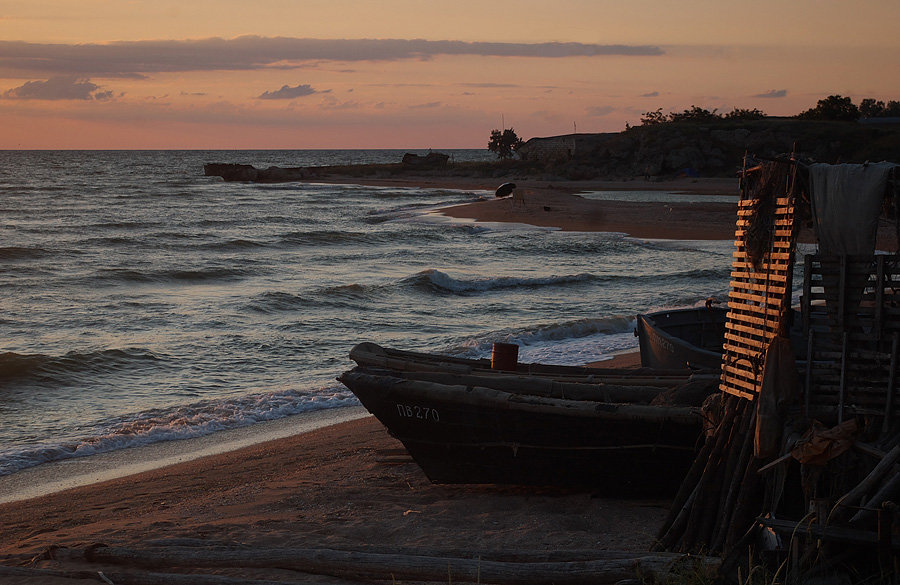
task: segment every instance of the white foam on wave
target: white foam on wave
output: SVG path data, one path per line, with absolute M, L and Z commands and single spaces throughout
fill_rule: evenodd
M 16 473 L 0 476 L 0 504 L 42 496 L 68 489 L 123 477 L 205 457 L 234 451 L 253 445 L 309 432 L 332 425 L 368 416 L 368 412 L 361 406 L 310 411 L 280 419 L 228 430 L 188 440 L 156 443 L 103 453 L 92 457 L 65 459 L 29 468 Z
M 497 333 L 474 337 L 463 343 L 457 352 L 473 358 L 490 358 L 493 342 L 503 342 L 519 345 L 519 361 L 563 365 L 579 365 L 610 358 L 615 354 L 637 348 L 637 339 L 634 335 L 635 318 L 631 316 L 614 316 L 605 318 L 589 319 L 539 326 L 532 329 Z
M 312 390 L 287 390 L 204 401 L 170 408 L 149 410 L 110 421 L 94 434 L 75 441 L 47 442 L 32 446 L 9 450 L 0 450 L 0 476 L 12 473 L 48 462 L 88 456 L 155 443 L 199 437 L 225 430 L 248 426 L 258 422 L 275 420 L 306 412 L 357 405 L 358 401 L 346 387 L 336 385 Z
M 542 277 L 500 277 L 473 279 L 456 278 L 440 270 L 430 269 L 419 273 L 436 287 L 456 293 L 479 292 L 486 292 L 491 290 L 524 287 L 548 286 L 590 281 L 595 277 L 591 274 L 557 275 Z

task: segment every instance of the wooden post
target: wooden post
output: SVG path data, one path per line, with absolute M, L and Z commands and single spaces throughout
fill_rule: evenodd
M 893 512 L 889 509 L 882 507 L 877 512 L 877 546 L 878 550 L 879 564 L 884 575 L 892 574 L 893 570 L 892 538 L 893 524 Z
M 811 289 L 812 285 L 813 255 L 809 254 L 804 257 L 804 269 L 803 296 L 801 302 L 801 307 L 803 323 L 803 331 L 808 337 L 810 332 Z
M 840 257 L 839 283 L 837 317 L 838 326 L 840 331 L 845 331 L 846 294 L 847 280 L 847 256 L 843 253 Z
M 876 279 L 875 300 L 874 330 L 876 340 L 881 340 L 883 336 L 883 323 L 884 283 L 885 272 L 884 267 L 884 256 L 879 254 L 876 258 Z
M 812 371 L 814 348 L 814 339 L 815 331 L 811 329 L 808 333 L 808 340 L 806 361 L 805 384 L 804 409 L 804 413 L 807 418 L 809 416 L 812 388 Z
M 848 332 L 844 330 L 842 340 L 841 364 L 839 394 L 838 413 L 838 424 L 843 423 L 843 414 L 845 398 L 846 372 L 847 364 L 848 342 Z
M 893 418 L 893 397 L 895 390 L 895 385 L 898 354 L 898 341 L 900 341 L 900 334 L 896 330 L 893 334 L 891 356 L 890 367 L 885 408 L 885 414 L 882 427 L 882 433 L 886 434 L 892 426 Z

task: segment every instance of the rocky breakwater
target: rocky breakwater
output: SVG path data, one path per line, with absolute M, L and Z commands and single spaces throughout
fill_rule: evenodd
M 204 176 L 220 176 L 227 182 L 253 182 L 268 183 L 287 182 L 307 179 L 316 175 L 307 167 L 291 167 L 285 168 L 273 166 L 263 169 L 258 169 L 251 165 L 224 163 L 209 163 L 204 165 Z

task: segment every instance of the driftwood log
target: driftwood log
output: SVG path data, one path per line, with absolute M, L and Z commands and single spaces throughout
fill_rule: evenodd
M 357 580 L 406 580 L 444 582 L 500 583 L 510 585 L 536 585 L 552 582 L 558 585 L 603 584 L 614 583 L 641 575 L 665 575 L 687 557 L 681 556 L 647 554 L 642 556 L 583 561 L 518 563 L 472 559 L 366 553 L 325 549 L 277 549 L 166 547 L 142 549 L 131 549 L 99 545 L 82 549 L 57 549 L 51 552 L 54 559 L 151 568 L 158 570 L 166 568 L 202 568 L 285 569 Z M 718 561 L 699 558 L 699 562 L 712 566 Z
M 0 566 L 0 581 L 16 577 L 38 582 L 51 578 L 79 579 L 94 582 L 119 585 L 286 585 L 299 582 L 287 581 L 257 580 L 215 575 L 167 573 L 107 572 L 93 570 L 63 570 Z M 311 585 L 308 581 L 304 581 L 302 585 Z

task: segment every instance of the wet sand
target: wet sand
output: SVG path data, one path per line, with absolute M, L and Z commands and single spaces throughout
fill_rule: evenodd
M 482 193 L 485 200 L 441 209 L 437 212 L 449 218 L 486 223 L 518 223 L 567 231 L 604 232 L 619 233 L 643 239 L 710 240 L 730 240 L 734 238 L 737 204 L 712 201 L 687 202 L 608 201 L 585 198 L 578 194 L 594 191 L 655 191 L 690 194 L 740 197 L 738 178 L 679 178 L 664 180 L 648 180 L 638 179 L 623 181 L 595 180 L 582 181 L 514 179 L 524 199 L 519 202 L 510 198 L 495 199 L 492 194 L 499 184 L 508 180 L 465 177 L 433 177 L 427 176 L 384 179 L 333 176 L 315 180 L 320 182 L 443 189 L 469 190 Z M 900 249 L 896 226 L 883 218 L 879 220 L 876 249 L 892 253 Z M 802 222 L 797 241 L 804 243 L 816 243 L 815 235 L 809 222 Z

